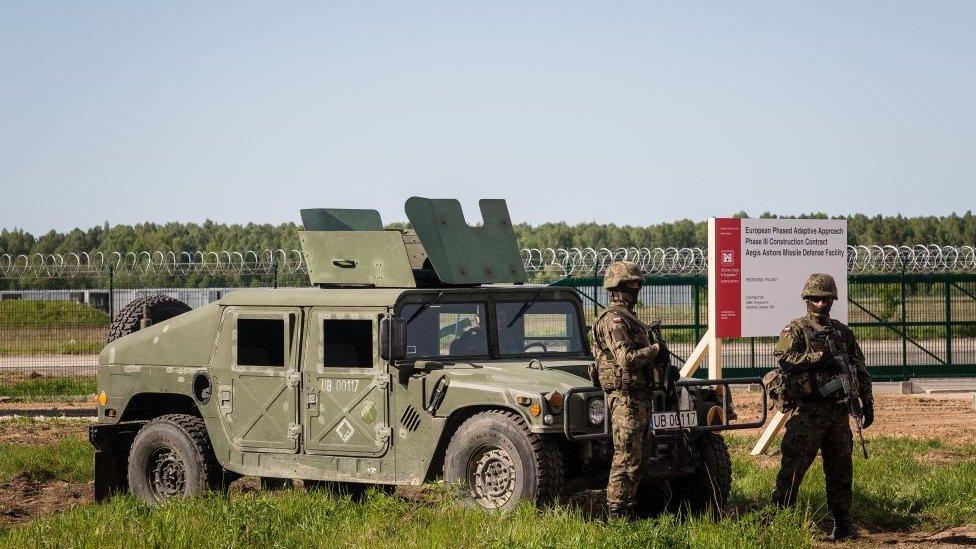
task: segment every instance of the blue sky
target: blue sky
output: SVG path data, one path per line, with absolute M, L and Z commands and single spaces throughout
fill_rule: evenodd
M 480 197 L 507 198 L 514 221 L 592 221 L 642 225 L 683 218 L 702 219 L 736 212 L 942 214 L 971 210 L 976 125 L 976 2 L 925 2 L 706 2 L 699 3 L 603 2 L 177 3 L 0 1 L 0 227 L 22 227 L 35 232 L 101 224 L 178 221 L 263 222 L 297 221 L 301 207 L 373 207 L 388 221 L 403 220 L 402 204 L 408 196 L 457 197 L 474 221 Z

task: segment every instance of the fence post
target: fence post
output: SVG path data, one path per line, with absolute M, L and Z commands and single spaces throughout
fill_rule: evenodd
M 599 263 L 598 261 L 594 263 L 593 276 L 592 274 L 593 280 L 593 308 L 594 326 L 595 324 L 595 320 L 598 314 L 598 301 L 597 297 L 598 289 L 598 267 Z
M 944 289 L 945 309 L 945 333 L 946 355 L 946 364 L 951 367 L 952 363 L 952 339 L 951 300 L 951 294 L 950 275 L 945 273 Z
M 272 264 L 273 276 L 273 288 L 277 290 L 278 284 L 278 264 L 276 260 L 273 260 Z
M 694 290 L 693 297 L 693 310 L 694 338 L 695 344 L 701 340 L 700 325 L 700 293 L 701 285 L 697 281 L 693 283 Z
M 755 337 L 750 337 L 750 368 L 754 370 L 756 368 L 755 349 Z
M 900 282 L 901 288 L 901 320 L 902 342 L 903 368 L 903 380 L 908 380 L 908 369 L 907 350 L 908 340 L 906 306 L 906 283 L 904 262 L 902 261 Z
M 109 292 L 108 299 L 109 314 L 110 318 L 110 323 L 114 321 L 114 301 L 115 303 L 114 294 L 114 266 L 111 264 L 109 264 L 108 281 L 108 288 Z

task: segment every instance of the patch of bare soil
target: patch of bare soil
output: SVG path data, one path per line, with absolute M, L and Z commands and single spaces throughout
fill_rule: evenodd
M 15 525 L 57 512 L 61 512 L 92 502 L 94 498 L 93 483 L 70 483 L 62 481 L 37 482 L 29 479 L 27 475 L 23 474 L 0 484 L 0 525 Z
M 12 384 L 12 383 L 26 380 L 35 379 L 44 376 L 36 372 L 10 371 L 0 371 L 0 384 Z
M 26 422 L 18 421 L 0 421 L 0 444 L 14 444 L 33 445 L 52 444 L 69 437 L 86 438 L 90 422 L 82 420 L 69 420 L 51 419 L 52 420 Z
M 966 394 L 922 395 L 882 395 L 875 396 L 876 415 L 874 424 L 864 431 L 865 438 L 884 436 L 924 439 L 937 439 L 954 444 L 976 443 L 976 411 L 972 407 L 971 395 Z M 733 399 L 740 422 L 754 421 L 760 416 L 760 398 L 758 394 L 735 392 Z M 738 432 L 745 436 L 753 435 L 758 437 L 762 429 L 753 431 L 747 430 Z M 769 411 L 768 418 L 772 417 L 774 411 Z
M 905 548 L 928 548 L 949 549 L 966 548 L 970 549 L 976 545 L 976 523 L 947 529 L 936 533 L 918 532 L 909 533 L 901 532 L 867 532 L 862 530 L 860 539 L 847 542 L 837 543 L 824 540 L 820 543 L 821 547 L 854 548 L 898 547 Z
M 21 414 L 35 412 L 45 412 L 52 411 L 55 415 L 61 412 L 75 416 L 86 415 L 95 416 L 97 412 L 96 407 L 92 401 L 86 399 L 82 400 L 77 400 L 56 402 L 16 401 L 0 401 L 0 416 L 9 415 L 15 413 Z

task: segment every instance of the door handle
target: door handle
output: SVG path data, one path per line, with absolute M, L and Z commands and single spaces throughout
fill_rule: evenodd
M 311 392 L 306 394 L 306 417 L 316 417 L 319 415 L 318 394 L 315 392 Z

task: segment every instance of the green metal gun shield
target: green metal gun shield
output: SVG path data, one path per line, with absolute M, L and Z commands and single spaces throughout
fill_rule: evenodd
M 453 199 L 429 199 L 418 197 L 410 197 L 405 206 L 407 216 L 426 250 L 432 265 L 439 279 L 447 284 L 524 283 L 527 278 L 505 201 L 498 199 L 484 199 L 479 202 L 484 225 L 479 227 L 472 227 L 465 221 L 460 203 Z

